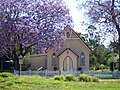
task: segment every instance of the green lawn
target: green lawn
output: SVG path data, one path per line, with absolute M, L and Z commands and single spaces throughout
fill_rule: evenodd
M 99 82 L 74 82 L 62 81 L 58 81 L 54 80 L 51 78 L 46 78 L 38 76 L 16 76 L 12 77 L 4 77 L 6 78 L 0 77 L 0 90 L 120 90 L 120 80 L 102 80 Z

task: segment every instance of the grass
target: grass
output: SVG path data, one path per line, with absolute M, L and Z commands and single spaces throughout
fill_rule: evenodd
M 48 78 L 37 76 L 16 76 L 12 77 L 0 77 L 0 90 L 120 90 L 120 79 L 118 80 L 119 79 L 115 80 L 99 80 L 101 81 L 97 83 L 95 82 L 77 82 L 61 81 L 53 80 L 53 78 Z

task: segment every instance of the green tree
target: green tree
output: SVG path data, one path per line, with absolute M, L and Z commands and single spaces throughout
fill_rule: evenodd
M 29 52 L 26 56 L 25 55 L 23 59 L 25 59 L 23 61 L 22 70 L 28 70 L 31 65 L 29 61 L 30 59 L 30 54 Z
M 92 31 L 96 29 L 95 28 L 94 26 L 91 26 L 87 29 L 91 30 L 86 34 L 77 33 L 78 36 L 91 48 L 90 59 L 90 67 L 95 67 L 97 69 L 101 69 L 106 68 L 110 66 L 110 62 L 114 61 L 115 63 L 116 59 L 115 59 L 117 55 L 117 53 L 116 53 L 110 49 L 105 47 L 103 44 L 99 43 L 99 39 L 100 41 L 99 37 L 100 36 L 95 33 L 92 34 L 92 36 L 90 31 L 94 32 Z
M 112 41 L 111 41 L 109 46 L 110 50 L 115 52 L 118 53 L 119 53 L 118 49 L 119 51 L 119 45 L 118 41 L 114 41 L 116 40 Z
M 88 21 L 94 25 L 98 25 L 96 26 L 99 27 L 99 31 L 102 37 L 103 36 L 107 38 L 105 39 L 110 39 L 107 37 L 111 35 L 111 37 L 114 37 L 112 38 L 117 39 L 118 43 L 119 59 L 119 72 L 120 70 L 120 5 L 119 7 L 120 3 L 120 0 L 87 0 L 87 1 L 84 6 L 86 10 L 86 14 L 88 17 L 90 21 Z

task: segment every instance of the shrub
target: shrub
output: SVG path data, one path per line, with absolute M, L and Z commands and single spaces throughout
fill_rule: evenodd
M 66 75 L 65 79 L 66 77 L 66 81 L 77 81 L 77 79 L 74 75 L 70 74 Z
M 0 82 L 3 82 L 4 80 L 4 78 L 2 77 L 0 77 Z
M 53 77 L 54 79 L 55 80 L 64 81 L 65 79 L 64 75 L 57 75 Z
M 114 71 L 114 66 L 115 66 L 114 62 L 111 62 L 110 65 L 110 70 L 113 71 Z
M 99 79 L 95 77 L 93 77 L 93 82 L 99 82 Z
M 31 65 L 29 61 L 30 59 L 30 54 L 29 52 L 26 56 L 25 55 L 23 59 L 22 70 L 26 71 L 24 70 L 29 70 L 29 68 Z
M 12 77 L 15 76 L 11 73 L 6 72 L 2 72 L 1 74 L 0 72 L 0 77 Z
M 86 74 L 81 74 L 78 78 L 79 81 L 88 82 L 98 82 L 100 80 L 97 78 L 93 77 Z
M 14 84 L 14 82 L 12 81 L 7 81 L 6 84 L 8 86 L 10 86 Z

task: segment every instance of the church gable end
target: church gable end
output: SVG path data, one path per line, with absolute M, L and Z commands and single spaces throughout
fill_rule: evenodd
M 65 30 L 65 34 L 64 34 L 67 39 L 75 38 L 79 38 L 76 34 L 74 30 L 69 26 L 68 25 L 63 29 Z
M 91 51 L 87 44 L 82 40 L 81 39 L 73 29 L 68 25 L 64 28 L 65 32 L 65 35 L 66 39 L 79 39 L 80 42 L 87 48 L 89 52 Z

